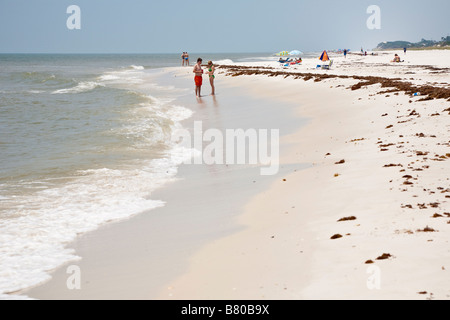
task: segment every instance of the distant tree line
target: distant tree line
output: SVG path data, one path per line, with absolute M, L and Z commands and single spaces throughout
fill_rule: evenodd
M 402 41 L 384 42 L 380 43 L 377 47 L 377 49 L 383 50 L 384 49 L 388 49 L 411 48 L 426 48 L 437 47 L 450 46 L 450 36 L 446 36 L 448 37 L 442 37 L 440 41 L 429 40 L 423 39 L 419 42 L 415 43 L 413 43 L 406 41 Z

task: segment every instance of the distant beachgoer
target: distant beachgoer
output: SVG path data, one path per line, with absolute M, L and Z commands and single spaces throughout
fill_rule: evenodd
M 185 52 L 183 52 L 181 56 L 182 62 L 182 66 L 185 66 L 185 60 L 186 62 L 185 57 Z
M 201 88 L 203 81 L 203 80 L 202 76 L 204 72 L 201 66 L 202 60 L 201 58 L 198 58 L 197 63 L 194 67 L 193 72 L 194 74 L 195 72 L 194 82 L 195 80 L 195 92 L 197 97 L 201 97 Z
M 280 56 L 280 59 L 277 61 L 283 64 L 286 63 L 291 62 L 290 58 L 287 58 L 283 60 Z
M 344 56 L 346 59 L 347 55 L 348 52 L 346 48 L 344 51 Z
M 364 55 L 367 56 L 368 54 L 366 50 Z
M 401 62 L 400 56 L 397 55 L 399 54 L 395 54 L 394 58 L 395 59 L 390 62 L 399 63 Z
M 407 52 L 407 48 L 405 46 L 404 51 L 405 56 Z
M 215 73 L 215 68 L 212 61 L 209 61 L 208 64 L 208 72 L 207 72 L 209 76 L 210 83 L 212 90 L 212 91 L 211 95 L 215 96 L 215 87 L 214 82 L 215 78 L 214 71 Z
M 187 66 L 191 65 L 190 64 L 189 60 L 189 56 L 188 52 L 185 52 L 185 58 Z

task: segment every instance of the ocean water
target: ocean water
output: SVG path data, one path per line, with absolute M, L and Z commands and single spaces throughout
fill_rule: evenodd
M 158 85 L 150 75 L 160 68 L 181 65 L 180 55 L 0 55 L 0 298 L 8 298 L 8 294 L 40 283 L 49 279 L 49 271 L 69 261 L 78 259 L 74 252 L 65 247 L 79 235 L 96 229 L 102 224 L 123 219 L 165 205 L 160 200 L 151 198 L 152 191 L 175 179 L 178 166 L 193 152 L 171 143 L 171 132 L 180 127 L 182 121 L 192 116 L 192 111 L 183 106 L 173 104 L 176 98 L 187 93 L 185 89 Z M 229 63 L 247 61 L 263 61 L 269 59 L 267 54 L 202 54 L 217 63 Z M 191 65 L 196 56 L 191 54 Z

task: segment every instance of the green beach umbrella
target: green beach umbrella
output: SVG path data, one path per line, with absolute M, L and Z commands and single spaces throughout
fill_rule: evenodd
M 276 54 L 278 56 L 288 56 L 289 54 L 289 52 L 287 51 L 282 51 Z

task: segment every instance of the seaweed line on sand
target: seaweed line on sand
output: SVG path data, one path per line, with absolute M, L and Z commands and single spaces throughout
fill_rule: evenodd
M 436 99 L 446 99 L 450 102 L 450 88 L 435 87 L 430 85 L 414 85 L 410 82 L 404 81 L 398 78 L 389 78 L 372 76 L 340 75 L 331 74 L 295 73 L 284 71 L 278 71 L 268 67 L 254 67 L 246 66 L 224 65 L 219 65 L 218 68 L 223 69 L 227 71 L 227 76 L 231 76 L 233 77 L 245 75 L 265 75 L 271 77 L 283 76 L 284 78 L 291 77 L 295 79 L 302 79 L 306 81 L 313 79 L 316 83 L 328 79 L 338 78 L 345 79 L 354 79 L 360 81 L 349 88 L 352 90 L 357 90 L 371 85 L 380 84 L 382 88 L 395 88 L 390 92 L 402 91 L 410 95 L 418 93 L 423 97 L 418 101 L 424 101 Z

